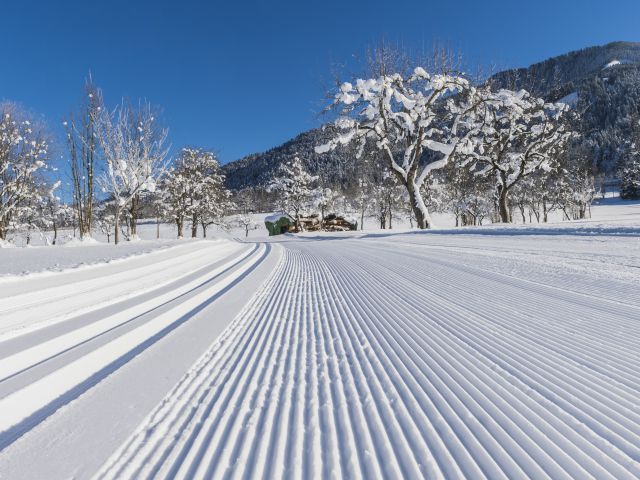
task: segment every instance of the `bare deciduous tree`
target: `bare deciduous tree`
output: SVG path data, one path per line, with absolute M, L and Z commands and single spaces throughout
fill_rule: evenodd
M 115 244 L 119 242 L 120 219 L 123 209 L 128 209 L 129 236 L 136 236 L 137 218 L 141 195 L 145 192 L 155 192 L 156 184 L 166 170 L 166 158 L 168 153 L 167 138 L 167 130 L 158 126 L 155 110 L 146 102 L 140 102 L 136 109 L 124 101 L 111 113 L 101 106 L 95 110 L 94 123 L 98 140 L 104 156 L 106 166 L 105 171 L 98 181 L 103 191 L 112 197 L 115 204 Z
M 98 111 L 102 104 L 101 94 L 89 77 L 85 84 L 84 99 L 77 119 L 70 113 L 68 120 L 64 122 L 67 134 L 67 140 L 72 187 L 73 203 L 77 218 L 80 238 L 91 235 L 95 194 L 94 189 L 96 169 L 97 140 L 96 135 L 95 122 Z

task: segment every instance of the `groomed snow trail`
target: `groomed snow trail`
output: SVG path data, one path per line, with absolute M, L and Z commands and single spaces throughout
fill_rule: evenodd
M 222 336 L 102 468 L 99 478 L 490 478 L 567 478 L 628 479 L 640 477 L 640 299 L 638 295 L 638 238 L 614 240 L 603 249 L 601 239 L 581 239 L 578 247 L 566 243 L 571 237 L 490 241 L 483 239 L 408 235 L 395 238 L 312 238 L 282 241 L 286 251 L 275 273 Z M 607 255 L 620 276 L 608 277 Z M 625 257 L 605 252 L 626 247 Z M 598 256 L 599 270 L 591 265 Z
M 73 408 L 66 408 L 58 415 L 61 407 L 81 405 L 99 414 L 106 404 L 128 398 L 128 392 L 121 390 L 118 398 L 104 398 L 92 391 L 108 377 L 120 378 L 122 367 L 145 362 L 143 353 L 161 343 L 169 348 L 169 356 L 146 367 L 137 381 L 164 375 L 173 369 L 171 348 L 185 348 L 184 334 L 211 338 L 181 371 L 181 376 L 192 362 L 209 347 L 218 334 L 237 314 L 235 303 L 250 298 L 252 291 L 239 296 L 234 287 L 242 285 L 273 251 L 271 245 L 222 241 L 195 242 L 154 254 L 144 255 L 112 265 L 105 265 L 43 277 L 40 292 L 30 292 L 22 278 L 7 284 L 0 312 L 0 360 L 0 478 L 38 478 L 26 475 L 29 465 L 7 467 L 14 457 L 36 452 L 30 445 L 49 444 L 52 448 L 67 437 L 75 436 L 82 442 L 82 433 L 74 430 L 74 423 L 86 420 L 72 417 Z M 62 432 L 47 432 L 50 416 L 53 422 L 66 415 L 70 417 Z M 99 462 L 91 473 L 102 463 L 115 446 L 107 452 L 95 452 Z M 72 471 L 83 471 L 78 465 L 51 465 Z M 148 408 L 144 414 L 168 392 L 169 386 Z M 143 403 L 140 398 L 132 397 L 131 404 Z M 143 417 L 142 416 L 128 430 L 123 440 Z M 30 320 L 27 311 L 40 314 Z M 174 357 L 185 357 L 180 351 Z

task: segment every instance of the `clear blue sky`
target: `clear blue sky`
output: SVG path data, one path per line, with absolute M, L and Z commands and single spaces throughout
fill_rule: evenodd
M 640 41 L 640 4 L 639 0 L 577 1 L 475 1 L 471 0 L 361 1 L 156 1 L 31 1 L 4 2 L 1 8 L 2 28 L 0 99 L 14 100 L 43 115 L 49 123 L 59 125 L 63 116 L 77 104 L 82 94 L 83 80 L 90 70 L 109 103 L 116 103 L 120 97 L 144 98 L 163 107 L 173 146 L 194 145 L 217 149 L 223 162 L 278 145 L 298 133 L 319 124 L 317 117 L 333 62 L 347 62 L 383 37 L 390 42 L 403 44 L 415 51 L 426 48 L 435 40 L 462 51 L 470 62 L 503 67 L 524 66 L 567 51 L 616 40 Z

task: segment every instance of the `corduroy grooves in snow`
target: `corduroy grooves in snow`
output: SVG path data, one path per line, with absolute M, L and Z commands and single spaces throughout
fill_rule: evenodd
M 99 472 L 98 478 L 491 478 L 569 478 L 630 479 L 640 477 L 640 309 L 637 237 L 603 240 L 587 236 L 417 235 L 398 236 L 308 237 L 280 241 L 285 250 L 274 271 L 252 301 Z

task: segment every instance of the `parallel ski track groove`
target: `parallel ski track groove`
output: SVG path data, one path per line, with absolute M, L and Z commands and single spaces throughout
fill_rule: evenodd
M 607 300 L 607 320 L 621 331 L 616 335 L 603 326 L 603 309 L 596 299 L 587 300 L 569 284 L 548 286 L 457 263 L 454 258 L 422 251 L 395 251 L 376 242 L 342 240 L 289 242 L 272 276 L 217 343 L 201 359 L 100 472 L 104 478 L 330 478 L 565 478 L 630 479 L 640 477 L 640 368 L 636 306 Z

